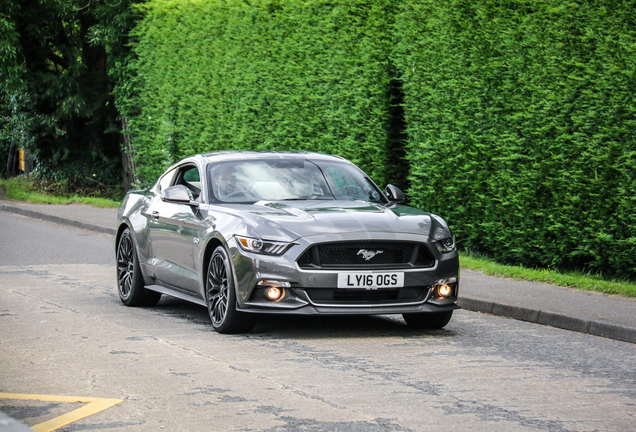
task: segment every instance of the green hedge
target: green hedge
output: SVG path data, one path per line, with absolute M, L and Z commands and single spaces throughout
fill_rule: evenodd
M 447 217 L 462 246 L 471 251 L 486 253 L 501 261 L 539 267 L 551 266 L 584 268 L 633 278 L 636 274 L 636 11 L 635 1 L 469 0 L 430 1 L 411 0 L 402 2 L 396 21 L 394 62 L 402 73 L 408 140 L 407 154 L 411 164 L 411 196 L 417 205 Z
M 413 204 L 448 218 L 462 248 L 489 255 L 500 261 L 535 267 L 572 267 L 636 278 L 636 13 L 636 1 L 478 0 L 401 0 L 265 0 L 261 1 L 217 0 L 150 0 L 143 8 L 144 19 L 135 31 L 136 78 L 126 89 L 133 97 L 127 103 L 142 178 L 150 182 L 169 164 L 191 153 L 225 149 L 302 149 L 339 154 L 361 165 L 379 184 L 394 182 L 404 187 L 403 139 L 410 168 L 408 193 Z
M 363 167 L 379 184 L 387 181 L 387 165 L 390 149 L 388 96 L 390 79 L 389 62 L 390 38 L 377 36 L 389 34 L 387 6 L 391 0 L 348 0 L 266 1 L 250 2 L 235 0 L 151 0 L 144 6 L 145 18 L 135 31 L 137 60 L 136 67 L 138 92 L 135 102 L 140 111 L 130 120 L 142 178 L 150 182 L 167 166 L 185 156 L 194 153 L 227 149 L 309 150 L 336 154 L 349 158 Z

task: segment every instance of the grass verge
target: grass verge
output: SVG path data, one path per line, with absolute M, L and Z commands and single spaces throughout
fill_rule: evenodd
M 106 198 L 81 196 L 76 194 L 66 194 L 61 196 L 48 194 L 44 192 L 36 190 L 35 184 L 27 179 L 19 177 L 7 179 L 0 179 L 0 199 L 24 201 L 37 204 L 67 204 L 78 203 L 85 204 L 100 208 L 115 208 L 119 207 L 120 202 L 115 200 Z
M 487 258 L 472 256 L 465 253 L 460 253 L 460 266 L 467 269 L 480 271 L 488 275 L 503 277 L 509 277 L 514 279 L 541 282 L 555 285 L 605 293 L 622 295 L 628 297 L 636 297 L 636 284 L 625 281 L 606 280 L 600 276 L 583 273 L 569 272 L 560 272 L 556 270 L 548 269 L 530 269 L 519 266 L 512 266 L 499 264 Z

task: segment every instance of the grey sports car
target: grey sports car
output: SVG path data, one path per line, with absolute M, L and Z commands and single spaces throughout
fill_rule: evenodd
M 154 306 L 164 294 L 206 306 L 215 330 L 222 333 L 246 332 L 253 328 L 257 314 L 339 315 L 344 314 L 402 314 L 407 324 L 416 328 L 442 329 L 449 321 L 456 306 L 459 281 L 459 263 L 453 235 L 443 218 L 398 203 L 404 200 L 404 193 L 390 184 L 384 193 L 355 165 L 340 157 L 311 153 L 273 152 L 219 152 L 189 157 L 173 165 L 149 189 L 129 192 L 120 206 L 116 248 L 118 290 L 121 301 L 128 306 Z

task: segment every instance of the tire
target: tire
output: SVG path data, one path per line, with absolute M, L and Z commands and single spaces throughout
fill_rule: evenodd
M 255 320 L 253 315 L 236 311 L 236 303 L 237 305 L 235 285 L 233 280 L 231 263 L 228 255 L 224 247 L 220 246 L 214 250 L 207 267 L 205 290 L 207 308 L 214 330 L 223 334 L 232 334 L 248 332 L 255 326 Z
M 426 313 L 418 313 L 402 314 L 404 319 L 408 325 L 410 327 L 418 329 L 440 329 L 446 326 L 452 317 L 453 311 Z
M 118 242 L 116 250 L 118 292 L 120 299 L 125 306 L 153 306 L 157 304 L 161 297 L 161 293 L 145 289 L 143 278 L 139 264 L 135 246 L 131 231 L 127 227 L 122 234 Z

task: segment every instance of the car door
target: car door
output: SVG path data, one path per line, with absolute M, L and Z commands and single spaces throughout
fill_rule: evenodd
M 150 252 L 154 276 L 158 283 L 183 290 L 194 292 L 198 291 L 199 276 L 195 269 L 194 256 L 194 244 L 198 239 L 199 232 L 204 224 L 197 208 L 189 205 L 165 201 L 161 198 L 164 190 L 159 190 L 159 197 L 148 207 Z M 202 202 L 201 189 L 201 176 L 198 167 L 194 164 L 187 164 L 177 168 L 173 177 L 168 184 L 162 186 L 165 191 L 165 186 L 184 185 L 192 194 L 192 199 Z

